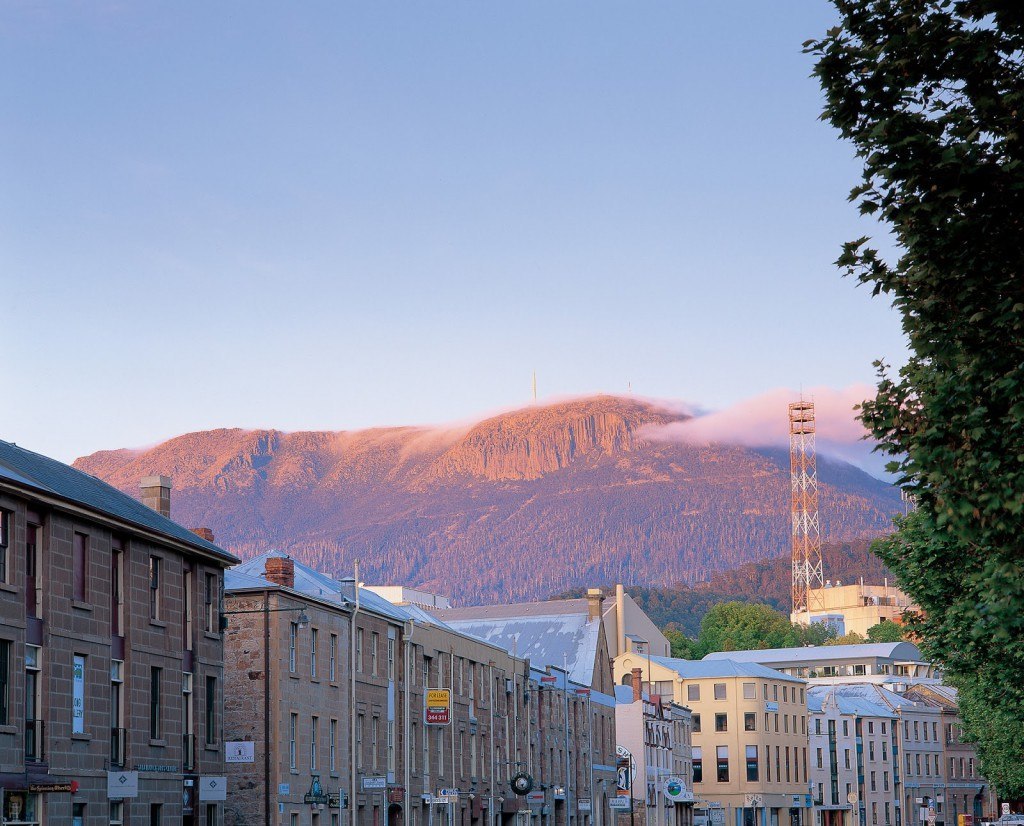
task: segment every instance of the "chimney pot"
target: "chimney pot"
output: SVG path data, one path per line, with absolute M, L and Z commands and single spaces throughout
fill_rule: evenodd
M 638 701 L 642 699 L 642 669 L 638 667 L 631 670 L 633 697 L 634 702 Z
M 265 563 L 265 575 L 266 579 L 278 585 L 285 587 L 294 588 L 294 561 L 289 557 L 269 557 Z
M 201 527 L 197 528 L 193 528 L 192 532 L 210 543 L 214 543 L 215 539 L 213 530 L 207 527 Z
M 170 519 L 170 493 L 172 485 L 172 477 L 161 475 L 142 477 L 140 484 L 142 491 L 142 503 L 166 517 Z

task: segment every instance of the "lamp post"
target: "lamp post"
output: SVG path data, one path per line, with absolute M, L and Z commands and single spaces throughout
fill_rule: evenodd
M 307 605 L 269 608 L 270 591 L 263 591 L 263 608 L 220 611 L 220 625 L 222 632 L 227 630 L 228 623 L 227 617 L 231 615 L 252 614 L 263 614 L 264 696 L 264 804 L 265 826 L 272 826 L 270 779 L 271 764 L 270 755 L 270 664 L 269 648 L 270 644 L 269 613 L 300 612 L 297 622 L 299 629 L 309 626 L 309 618 L 305 611 Z

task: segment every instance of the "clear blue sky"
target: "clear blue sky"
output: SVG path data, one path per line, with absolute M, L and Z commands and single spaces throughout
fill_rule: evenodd
M 3 289 L 0 437 L 66 460 L 97 449 L 146 444 L 190 430 L 224 426 L 333 429 L 451 420 L 529 400 L 531 371 L 538 370 L 540 396 L 625 390 L 722 407 L 772 388 L 871 382 L 873 358 L 904 359 L 898 320 L 887 303 L 840 276 L 832 264 L 843 240 L 876 232 L 844 201 L 860 170 L 849 147 L 818 119 L 822 98 L 800 45 L 835 21 L 825 0 L 631 3 L 589 2 L 263 3 L 4 3 L 0 8 L 0 277 Z

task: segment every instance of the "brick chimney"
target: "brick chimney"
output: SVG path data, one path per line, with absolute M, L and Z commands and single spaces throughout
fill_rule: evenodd
M 140 484 L 142 491 L 142 503 L 164 516 L 170 518 L 170 494 L 172 481 L 170 477 L 162 475 L 142 477 Z
M 267 580 L 284 587 L 294 588 L 294 561 L 289 557 L 267 557 L 265 564 L 265 576 Z
M 191 531 L 203 539 L 211 543 L 215 542 L 214 533 L 209 527 L 192 528 Z
M 634 702 L 638 701 L 642 699 L 642 669 L 638 667 L 631 670 L 633 697 Z
M 603 615 L 603 604 L 604 596 L 601 588 L 592 588 L 587 590 L 588 612 L 588 620 L 601 619 Z

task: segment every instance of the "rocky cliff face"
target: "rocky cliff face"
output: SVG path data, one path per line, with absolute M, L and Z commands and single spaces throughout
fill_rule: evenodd
M 144 451 L 110 450 L 79 459 L 76 466 L 135 496 L 141 476 L 159 473 L 173 476 L 172 516 L 186 525 L 213 527 L 219 543 L 245 557 L 275 547 L 339 576 L 359 557 L 367 581 L 410 583 L 457 596 L 462 603 L 539 597 L 578 585 L 619 581 L 649 585 L 695 582 L 748 561 L 787 553 L 789 538 L 789 481 L 785 455 L 733 446 L 697 446 L 650 441 L 648 427 L 679 420 L 684 416 L 637 400 L 605 396 L 503 413 L 471 426 L 450 429 L 406 427 L 347 432 L 284 433 L 277 431 L 218 430 L 181 436 Z M 826 538 L 841 539 L 882 533 L 900 507 L 898 495 L 889 487 L 848 466 L 821 462 L 821 509 Z

